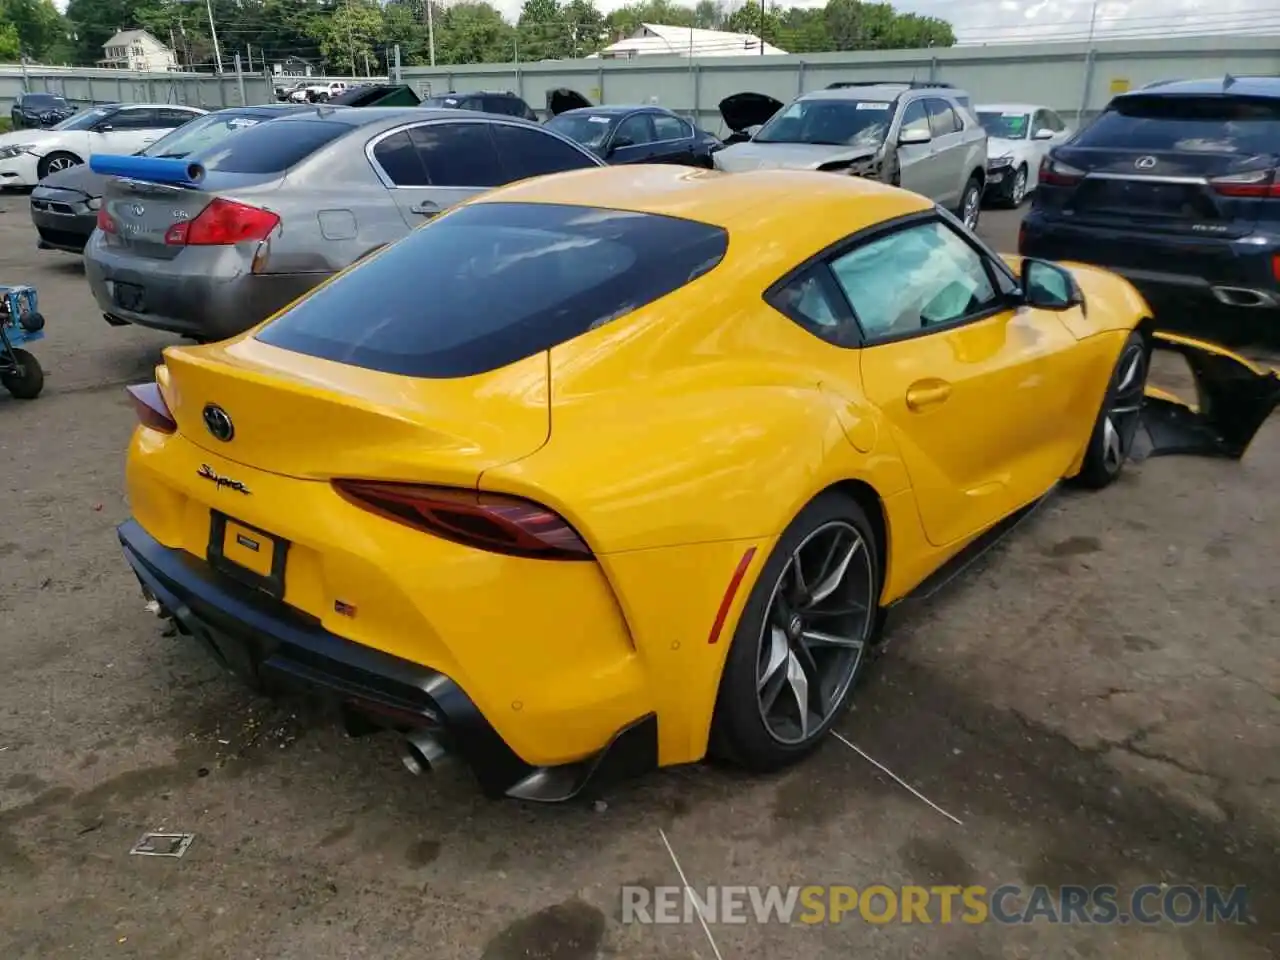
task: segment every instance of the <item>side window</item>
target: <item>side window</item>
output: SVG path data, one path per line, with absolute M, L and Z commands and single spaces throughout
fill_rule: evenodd
M 168 125 L 161 123 L 158 111 L 148 108 L 130 108 L 119 111 L 107 120 L 114 130 L 130 130 L 153 129 Z
M 851 304 L 866 337 L 871 340 L 907 335 L 935 326 L 949 324 L 977 315 L 997 305 L 999 298 L 981 255 L 944 223 L 936 221 L 900 230 L 860 246 L 832 262 L 831 267 L 838 283 Z
M 930 123 L 924 100 L 917 100 L 908 104 L 904 110 L 899 134 L 910 132 L 914 133 L 919 132 L 930 133 Z
M 1033 137 L 1039 130 L 1047 128 L 1049 126 L 1046 115 L 1046 111 L 1042 110 L 1038 110 L 1033 113 L 1029 136 Z
M 648 143 L 654 140 L 650 118 L 647 114 L 634 114 L 621 121 L 613 137 L 615 142 L 625 141 L 632 145 L 639 145 Z
M 169 109 L 169 110 L 159 110 L 159 121 L 158 126 L 171 129 L 181 126 L 194 119 L 199 115 L 185 111 Z
M 858 342 L 857 331 L 824 264 L 817 264 L 770 292 L 766 298 L 771 306 L 814 335 L 836 345 L 853 345 Z
M 400 131 L 379 141 L 373 150 L 373 159 L 397 187 L 411 187 L 426 186 L 430 184 L 422 159 L 408 132 Z
M 507 181 L 491 133 L 491 125 L 486 123 L 438 123 L 412 128 L 410 135 L 425 165 L 429 182 L 435 186 L 492 188 Z
M 1066 125 L 1054 111 L 1046 109 L 1043 112 L 1045 124 L 1056 133 L 1066 130 Z
M 515 98 L 499 96 L 487 96 L 482 98 L 484 112 L 512 116 L 520 116 L 523 112 L 522 106 Z
M 555 136 L 539 129 L 508 124 L 498 123 L 492 126 L 492 132 L 506 172 L 505 182 L 570 170 L 596 166 L 596 162 L 591 157 Z
M 933 137 L 939 137 L 948 135 L 963 128 L 951 104 L 944 100 L 938 99 L 929 99 L 927 103 L 930 129 Z
M 692 137 L 692 130 L 686 122 L 677 117 L 666 114 L 652 114 L 652 120 L 656 140 L 660 141 L 669 140 L 686 139 Z

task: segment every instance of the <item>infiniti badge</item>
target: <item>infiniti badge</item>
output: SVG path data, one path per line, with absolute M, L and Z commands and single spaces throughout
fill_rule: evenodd
M 219 441 L 228 442 L 234 437 L 235 432 L 233 422 L 227 413 L 220 407 L 214 404 L 207 404 L 203 410 L 203 420 L 210 434 Z
M 1157 163 L 1157 159 L 1153 156 L 1141 156 L 1135 162 L 1135 167 L 1139 169 L 1150 169 L 1155 167 Z
M 131 206 L 131 213 L 136 217 L 141 217 L 145 212 L 145 206 L 136 203 Z

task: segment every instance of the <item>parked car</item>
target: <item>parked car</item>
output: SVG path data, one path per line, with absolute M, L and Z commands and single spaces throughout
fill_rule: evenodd
M 1019 250 L 1028 255 L 1103 265 L 1127 277 L 1150 301 L 1162 326 L 1206 333 L 1228 342 L 1262 339 L 1280 344 L 1280 93 L 1280 77 L 1229 77 L 1169 82 L 1115 96 L 1100 115 L 1066 143 L 1053 148 L 1042 161 L 1038 189 L 1020 231 Z
M 326 102 L 347 92 L 351 85 L 344 81 L 332 81 L 330 82 L 305 84 L 294 88 L 287 95 L 287 101 L 295 103 L 319 103 Z
M 425 108 L 467 110 L 521 118 L 536 122 L 539 118 L 526 101 L 511 91 L 476 91 L 467 93 L 450 92 L 424 99 L 420 105 Z
M 1065 477 L 1087 489 L 1113 484 L 1150 413 L 1176 410 L 1199 452 L 1225 452 L 1214 424 L 1232 423 L 1237 457 L 1280 398 L 1280 380 L 1206 343 L 1166 343 L 1147 329 L 1146 306 L 1126 282 L 1102 270 L 998 256 L 952 216 L 921 196 L 852 179 L 775 171 L 706 178 L 691 190 L 688 171 L 654 164 L 539 178 L 491 192 L 380 252 L 254 330 L 224 344 L 167 349 L 155 381 L 129 388 L 139 415 L 125 470 L 131 515 L 117 533 L 149 607 L 255 687 L 300 683 L 343 704 L 353 730 L 388 727 L 404 735 L 406 766 L 419 772 L 455 750 L 491 796 L 550 802 L 576 796 L 590 781 L 718 756 L 756 772 L 795 764 L 829 738 L 878 650 L 892 605 L 928 594 L 1045 500 Z M 1153 347 L 1191 350 L 1221 410 L 1142 400 Z
M 598 157 L 566 137 L 532 122 L 458 110 L 321 107 L 250 128 L 188 159 L 199 177 L 198 186 L 115 178 L 108 182 L 96 230 L 85 250 L 85 269 L 94 297 L 109 322 L 141 324 L 203 340 L 222 339 L 255 325 L 336 272 L 471 196 L 514 180 L 604 164 Z
M 154 142 L 170 131 L 207 112 L 198 108 L 176 105 L 150 104 L 108 104 L 80 112 L 50 129 L 16 131 L 0 135 L 0 187 L 31 187 L 49 174 L 87 162 L 91 156 L 98 153 L 131 154 Z
M 1030 192 L 1036 190 L 1040 162 L 1050 148 L 1064 142 L 1072 132 L 1054 111 L 1041 105 L 1012 103 L 979 105 L 975 111 L 988 136 L 986 197 L 1000 205 L 1017 209 Z
M 32 191 L 30 205 L 32 221 L 39 233 L 39 248 L 80 254 L 97 224 L 97 214 L 109 178 L 92 170 L 89 165 L 79 165 L 49 174 Z M 276 104 L 260 106 L 236 107 L 198 116 L 139 152 L 140 157 L 183 158 L 218 143 L 227 136 L 267 120 L 295 112 L 316 109 L 307 105 Z
M 43 92 L 20 93 L 15 97 L 10 113 L 12 130 L 50 128 L 76 114 L 76 110 L 64 97 Z
M 610 106 L 573 109 L 560 113 L 548 121 L 546 125 L 583 145 L 611 164 L 652 163 L 674 163 L 711 168 L 711 155 L 722 146 L 719 140 L 667 109 L 654 106 Z
M 714 153 L 714 167 L 731 173 L 768 167 L 825 171 L 873 178 L 912 190 L 956 212 L 970 229 L 977 226 L 986 179 L 987 133 L 966 105 L 968 95 L 952 87 L 926 86 L 905 82 L 898 84 L 849 84 L 804 94 L 773 115 L 748 142 L 734 144 Z M 734 125 L 749 126 L 741 115 Z

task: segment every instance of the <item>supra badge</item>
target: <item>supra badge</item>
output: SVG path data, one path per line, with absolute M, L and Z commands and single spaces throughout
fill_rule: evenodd
M 235 431 L 233 422 L 225 410 L 215 404 L 207 404 L 202 411 L 203 420 L 210 434 L 219 441 L 228 442 L 234 437 Z
M 250 490 L 241 482 L 218 474 L 209 464 L 202 464 L 198 471 L 198 477 L 214 482 L 218 489 L 226 488 L 246 495 L 250 495 Z

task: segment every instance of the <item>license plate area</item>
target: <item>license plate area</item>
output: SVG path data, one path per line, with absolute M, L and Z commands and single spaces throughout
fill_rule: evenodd
M 211 511 L 210 532 L 207 554 L 208 561 L 214 568 L 244 584 L 264 592 L 276 599 L 283 600 L 285 589 L 285 572 L 289 541 L 215 511 Z
M 110 283 L 112 300 L 123 309 L 136 312 L 144 311 L 145 307 L 145 292 L 143 286 L 115 281 Z

